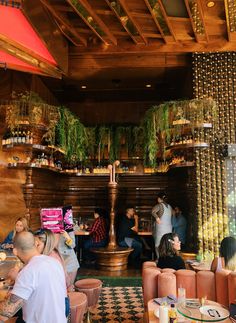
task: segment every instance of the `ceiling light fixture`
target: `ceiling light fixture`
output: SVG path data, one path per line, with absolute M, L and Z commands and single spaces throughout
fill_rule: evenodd
M 82 89 L 86 89 L 88 87 L 86 85 L 82 85 L 81 87 Z
M 212 8 L 215 4 L 215 2 L 211 1 L 210 0 L 207 4 L 208 9 L 209 8 Z
M 146 84 L 147 89 L 148 88 L 151 88 L 152 85 L 150 84 Z

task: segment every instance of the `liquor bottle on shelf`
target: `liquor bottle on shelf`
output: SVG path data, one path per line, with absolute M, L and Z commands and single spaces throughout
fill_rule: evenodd
M 22 143 L 26 143 L 26 133 L 24 130 L 22 133 Z
M 18 143 L 22 143 L 22 135 L 20 129 L 18 132 L 17 141 Z
M 33 133 L 31 132 L 29 132 L 29 143 L 32 144 L 33 144 Z
M 7 143 L 7 132 L 5 133 L 4 134 L 2 138 L 2 146 L 5 146 Z
M 29 144 L 30 142 L 30 131 L 27 131 L 26 136 L 26 144 Z

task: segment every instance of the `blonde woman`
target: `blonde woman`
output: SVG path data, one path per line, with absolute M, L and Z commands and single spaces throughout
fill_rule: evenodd
M 35 243 L 36 247 L 41 254 L 47 255 L 56 259 L 64 266 L 64 262 L 59 252 L 56 247 L 56 239 L 54 234 L 51 230 L 47 229 L 40 229 L 35 232 L 34 233 L 35 239 Z
M 15 223 L 14 230 L 11 231 L 7 236 L 1 245 L 2 248 L 5 249 L 12 249 L 13 247 L 13 240 L 16 234 L 17 233 L 25 231 L 29 231 L 28 222 L 26 218 L 25 217 L 21 217 L 17 219 Z

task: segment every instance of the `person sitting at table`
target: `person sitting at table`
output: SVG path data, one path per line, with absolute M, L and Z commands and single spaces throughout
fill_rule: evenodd
M 25 231 L 29 231 L 27 219 L 25 217 L 21 217 L 17 219 L 15 223 L 14 230 L 11 231 L 7 236 L 1 245 L 2 248 L 5 249 L 13 249 L 13 240 L 16 234 L 17 233 Z
M 90 227 L 86 225 L 85 228 L 90 234 L 87 240 L 84 241 L 84 256 L 85 262 L 89 263 L 94 261 L 95 260 L 95 256 L 91 251 L 90 253 L 90 249 L 94 248 L 105 247 L 108 241 L 108 228 L 103 209 L 95 208 L 94 213 L 94 221 Z
M 0 303 L 0 308 L 6 308 L 20 301 L 23 301 L 23 318 L 25 322 L 29 322 L 52 323 L 56 322 L 65 323 L 67 322 L 65 311 L 65 301 L 67 296 L 65 278 L 62 265 L 56 260 L 51 257 L 40 254 L 35 245 L 35 240 L 33 234 L 30 232 L 21 232 L 14 237 L 14 247 L 13 252 L 25 265 L 17 277 L 13 289 L 10 294 L 8 299 Z
M 223 270 L 221 269 L 226 269 L 234 271 L 236 271 L 236 240 L 234 237 L 228 236 L 230 237 L 225 237 L 221 242 L 219 252 L 220 253 L 219 257 L 214 258 L 211 265 L 211 271 L 216 272 Z
M 161 239 L 160 244 L 158 248 L 159 256 L 157 264 L 157 267 L 162 268 L 160 269 L 167 268 L 172 268 L 176 270 L 181 269 L 186 269 L 185 264 L 183 259 L 179 256 L 179 252 L 181 248 L 181 242 L 179 239 L 178 235 L 175 233 L 168 233 L 164 235 L 163 235 Z
M 138 235 L 138 216 L 139 215 L 135 214 L 135 209 L 132 207 L 127 207 L 125 216 L 121 217 L 120 221 L 118 224 L 118 228 L 117 232 L 118 236 L 118 243 L 120 247 L 127 247 L 132 248 L 134 249 L 132 253 L 130 254 L 130 258 L 131 264 L 132 264 L 138 267 L 140 264 L 140 258 L 142 251 L 142 244 L 140 239 Z
M 186 241 L 186 235 L 187 221 L 183 214 L 181 209 L 179 206 L 175 206 L 173 209 L 172 218 L 171 220 L 172 224 L 172 232 L 176 233 L 180 239 L 182 248 Z

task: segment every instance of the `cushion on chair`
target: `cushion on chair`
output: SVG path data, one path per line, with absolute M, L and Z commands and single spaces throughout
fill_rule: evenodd
M 97 288 L 102 286 L 102 284 L 101 280 L 92 278 L 87 278 L 89 279 L 81 279 L 75 282 L 75 284 L 74 284 L 76 288 L 81 288 L 86 289 Z
M 166 272 L 164 273 L 160 273 L 158 276 L 158 296 L 160 297 L 164 297 L 168 295 L 172 295 L 176 296 L 176 278 L 175 274 Z
M 196 273 L 193 271 L 191 270 L 181 269 L 177 271 L 176 270 L 175 276 L 176 274 L 177 284 L 177 291 L 179 287 L 185 288 L 186 292 L 186 298 L 196 298 Z
M 142 265 L 142 269 L 148 268 L 151 267 L 156 268 L 157 266 L 155 261 L 145 261 Z
M 75 289 L 78 291 L 86 294 L 88 302 L 88 307 L 91 307 L 96 305 L 98 301 L 101 292 L 102 286 L 102 281 L 98 279 L 94 279 L 93 278 L 89 279 L 81 279 L 75 282 Z
M 214 301 L 216 300 L 215 281 L 215 275 L 213 272 L 209 271 L 199 271 L 197 274 L 197 297 L 200 298 L 206 297 L 208 299 Z
M 230 272 L 229 270 L 223 270 L 215 273 L 216 285 L 216 298 L 217 302 L 226 306 L 228 306 L 229 302 L 228 287 L 228 276 Z
M 177 271 L 175 269 L 171 268 L 163 268 L 165 269 L 161 269 L 162 274 L 164 272 L 174 273 Z
M 143 287 L 143 293 L 144 307 L 146 307 L 149 300 L 157 297 L 158 288 L 157 287 L 158 282 L 157 278 L 160 273 L 160 271 L 156 268 L 158 267 L 146 267 L 148 268 L 144 268 L 142 272 L 142 276 L 143 286 L 145 286 L 145 290 Z

